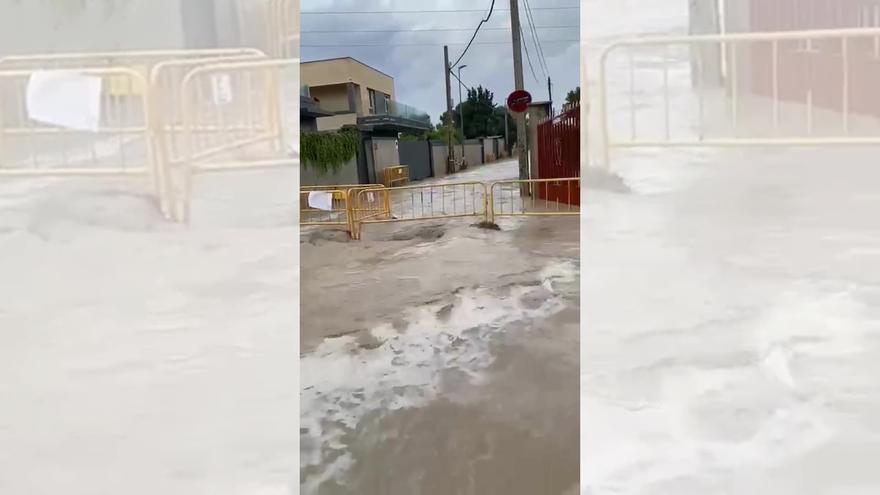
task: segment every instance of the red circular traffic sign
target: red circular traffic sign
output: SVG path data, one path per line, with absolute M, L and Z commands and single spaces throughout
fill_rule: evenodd
M 517 90 L 508 95 L 507 104 L 508 108 L 513 112 L 518 113 L 525 112 L 532 100 L 531 94 L 524 90 Z

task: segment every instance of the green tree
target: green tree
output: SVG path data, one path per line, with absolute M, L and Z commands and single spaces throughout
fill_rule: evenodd
M 462 109 L 464 114 L 464 137 L 468 139 L 496 135 L 504 135 L 504 108 L 494 103 L 494 94 L 481 86 L 468 90 L 466 102 L 456 105 L 451 115 L 456 129 L 461 130 Z M 445 125 L 450 117 L 445 112 L 441 117 L 441 122 Z
M 432 125 L 430 130 L 418 131 L 405 131 L 400 134 L 400 139 L 406 141 L 419 141 L 430 140 L 447 142 L 447 130 L 444 124 L 440 122 L 436 126 Z M 459 129 L 456 129 L 453 137 L 455 144 L 461 141 L 461 133 Z M 444 118 L 441 115 L 441 120 Z
M 437 124 L 437 126 L 431 131 L 426 134 L 426 138 L 430 140 L 438 141 L 447 142 L 448 132 L 446 127 L 442 122 Z M 454 129 L 453 136 L 453 143 L 459 143 L 461 140 L 461 133 L 460 129 Z M 443 117 L 441 115 L 441 122 Z
M 430 126 L 430 130 L 409 130 L 401 132 L 399 136 L 401 140 L 409 141 L 424 140 L 428 139 L 428 134 L 432 132 L 435 126 L 430 122 L 430 117 L 428 117 L 428 123 Z
M 570 108 L 580 103 L 580 88 L 579 86 L 574 90 L 569 91 L 567 95 L 565 100 L 565 104 L 564 108 Z

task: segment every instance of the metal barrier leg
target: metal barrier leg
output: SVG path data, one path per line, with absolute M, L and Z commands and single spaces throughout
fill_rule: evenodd
M 192 184 L 193 180 L 193 173 L 191 164 L 185 164 L 183 172 L 182 199 L 181 203 L 182 209 L 181 222 L 189 225 L 191 214 Z
M 355 215 L 356 208 L 352 199 L 351 190 L 345 192 L 346 211 L 348 228 L 351 239 L 355 239 L 357 222 Z
M 495 223 L 494 206 L 494 194 L 491 188 L 486 197 L 486 201 L 487 203 L 485 208 L 486 212 L 487 222 L 491 223 Z
M 176 196 L 171 175 L 171 169 L 169 164 L 166 162 L 162 164 L 164 169 L 163 174 L 165 197 L 163 203 L 165 217 L 173 221 L 175 214 L 175 200 Z

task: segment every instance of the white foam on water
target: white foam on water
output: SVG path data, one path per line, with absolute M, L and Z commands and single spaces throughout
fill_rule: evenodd
M 577 281 L 579 276 L 579 269 L 576 263 L 572 261 L 563 261 L 565 262 L 556 263 L 549 265 L 540 271 L 540 275 L 542 282 L 542 286 L 549 290 L 554 290 L 554 282 L 563 284 L 568 283 L 573 283 Z
M 7 283 L 0 283 L 0 441 L 0 493 L 53 493 L 62 485 L 67 493 L 188 494 L 251 494 L 290 493 L 299 438 L 291 427 L 297 414 L 295 346 L 296 312 L 291 310 L 296 277 L 296 226 L 292 221 L 273 227 L 232 228 L 220 212 L 210 228 L 196 219 L 188 228 L 165 221 L 151 202 L 147 180 L 71 178 L 0 181 L 0 268 Z M 251 190 L 242 190 L 239 173 L 213 176 L 213 191 L 240 193 L 237 210 L 249 210 L 277 186 L 277 174 L 255 177 Z
M 833 428 L 824 420 L 821 408 L 811 403 L 790 403 L 771 411 L 748 437 L 739 441 L 726 441 L 709 438 L 694 426 L 695 418 L 694 408 L 713 390 L 719 394 L 724 387 L 760 387 L 761 383 L 750 378 L 747 371 L 742 370 L 708 373 L 693 370 L 677 374 L 667 382 L 666 388 L 671 393 L 663 403 L 626 408 L 600 401 L 584 400 L 582 408 L 598 425 L 625 424 L 626 428 L 588 428 L 581 441 L 590 442 L 592 452 L 602 452 L 602 456 L 593 456 L 583 465 L 584 486 L 598 493 L 639 494 L 658 484 L 674 480 L 737 469 L 763 469 L 779 464 L 813 449 L 827 441 L 833 433 Z M 738 404 L 731 400 L 726 409 L 735 410 Z M 703 422 L 713 418 L 702 417 Z
M 808 287 L 781 295 L 779 300 L 755 328 L 754 336 L 759 352 L 766 354 L 775 349 L 787 349 L 792 352 L 811 356 L 828 357 L 844 357 L 860 352 L 863 348 L 863 341 L 868 329 L 866 325 L 868 320 L 864 314 L 864 305 L 856 300 L 847 292 L 820 295 L 812 294 Z
M 876 450 L 872 424 L 854 409 L 876 409 L 876 373 L 871 358 L 877 346 L 878 321 L 876 287 L 877 224 L 865 215 L 878 196 L 854 181 L 872 184 L 869 159 L 848 160 L 843 153 L 827 158 L 782 149 L 764 157 L 733 151 L 615 150 L 610 171 L 620 174 L 634 195 L 592 194 L 581 228 L 591 238 L 583 248 L 591 251 L 587 292 L 600 303 L 584 313 L 594 331 L 582 340 L 584 361 L 582 365 L 582 490 L 597 494 L 687 494 L 724 493 L 732 480 L 810 488 L 809 481 L 848 471 L 849 458 L 828 458 L 858 442 Z M 687 32 L 688 1 L 587 0 L 583 8 L 598 16 L 586 32 L 589 66 L 597 68 L 598 48 L 611 42 L 611 37 L 642 35 L 660 30 Z M 693 135 L 695 100 L 687 82 L 680 78 L 681 63 L 670 74 L 671 136 Z M 628 138 L 628 73 L 612 61 L 608 77 L 613 135 Z M 639 71 L 635 105 L 646 118 L 638 124 L 640 138 L 664 124 L 648 107 L 658 108 L 657 72 Z M 699 227 L 715 224 L 728 230 L 727 240 L 700 229 L 675 233 L 675 224 L 700 218 Z M 701 211 L 702 206 L 723 206 L 727 193 L 739 187 L 750 194 L 732 195 L 725 208 Z M 767 488 L 749 493 L 798 493 Z M 728 243 L 735 243 L 729 258 L 722 259 Z M 682 263 L 671 250 L 678 249 L 688 258 Z M 589 81 L 596 95 L 596 70 Z M 771 187 L 789 181 L 798 187 Z M 754 243 L 735 242 L 752 235 Z M 848 485 L 840 493 L 856 493 Z
M 820 376 L 803 363 L 830 362 L 840 363 L 866 351 L 866 337 L 880 326 L 865 315 L 867 307 L 849 292 L 824 292 L 817 287 L 805 284 L 794 287 L 769 303 L 770 309 L 750 324 L 739 348 L 730 352 L 748 352 L 755 360 L 732 366 L 702 367 L 687 364 L 688 355 L 681 355 L 675 362 L 659 367 L 653 373 L 660 376 L 660 393 L 652 399 L 628 403 L 603 396 L 595 390 L 583 397 L 583 410 L 589 419 L 581 441 L 590 444 L 590 451 L 604 453 L 584 465 L 584 486 L 599 493 L 638 494 L 678 479 L 696 479 L 709 473 L 754 471 L 785 465 L 832 440 L 838 433 L 839 427 L 826 405 L 831 377 Z
M 422 406 L 438 397 L 443 373 L 450 370 L 462 372 L 477 384 L 485 379 L 484 372 L 494 359 L 489 349 L 491 340 L 513 322 L 549 316 L 561 310 L 565 303 L 554 293 L 533 310 L 521 304 L 521 298 L 537 288 L 514 285 L 508 292 L 481 288 L 464 290 L 457 294 L 451 307 L 445 302 L 409 309 L 402 314 L 408 328 L 398 332 L 391 324 L 382 324 L 372 329 L 369 334 L 381 342 L 376 346 L 363 346 L 351 335 L 326 340 L 311 353 L 300 358 L 302 383 L 301 406 L 301 467 L 318 473 L 303 475 L 303 488 L 315 489 L 329 479 L 342 480 L 352 463 L 338 460 L 348 455 L 343 439 L 345 434 L 356 429 L 360 421 L 371 411 L 389 411 Z M 539 274 L 539 281 L 560 280 L 575 281 L 577 266 L 565 261 L 548 266 Z

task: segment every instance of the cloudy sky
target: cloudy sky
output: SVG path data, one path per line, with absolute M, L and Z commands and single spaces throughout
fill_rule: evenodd
M 450 44 L 450 63 L 459 58 L 474 30 L 487 11 L 492 0 L 301 0 L 302 57 L 304 61 L 347 56 L 351 56 L 394 77 L 397 100 L 427 111 L 435 124 L 444 110 L 443 43 Z M 539 60 L 539 50 L 535 47 L 525 9 L 526 0 L 520 0 L 521 21 L 526 45 L 537 77 L 532 76 L 524 51 L 523 57 L 525 86 L 535 101 L 548 99 L 547 74 L 552 79 L 554 102 L 562 102 L 565 94 L 579 84 L 579 0 L 528 0 L 546 64 L 546 72 Z M 460 63 L 468 66 L 461 71 L 461 79 L 469 86 L 481 85 L 495 92 L 495 103 L 502 104 L 514 86 L 510 26 L 509 0 L 495 0 L 495 10 Z M 359 12 L 398 11 L 480 10 L 476 12 L 392 13 L 365 14 Z M 307 12 L 347 11 L 360 13 L 312 14 Z M 453 98 L 458 102 L 458 91 L 453 78 Z M 546 7 L 575 7 L 568 9 L 551 10 Z M 362 45 L 358 46 L 329 46 L 325 45 Z

